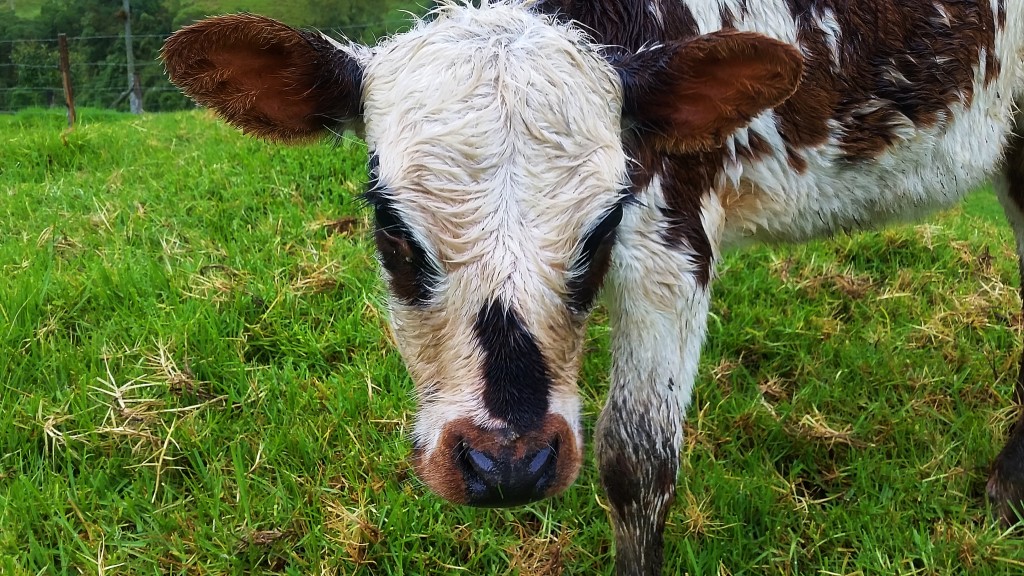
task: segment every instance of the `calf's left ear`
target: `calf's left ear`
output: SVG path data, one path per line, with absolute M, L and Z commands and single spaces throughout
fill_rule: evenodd
M 171 81 L 197 102 L 214 110 L 228 122 L 248 133 L 280 142 L 306 141 L 321 136 L 334 128 L 343 128 L 360 120 L 362 79 L 362 68 L 351 53 L 337 46 L 320 33 L 297 30 L 275 20 L 251 14 L 237 14 L 206 19 L 176 32 L 165 42 L 161 55 Z
M 624 90 L 624 115 L 645 131 L 645 137 L 653 139 L 658 147 L 664 150 L 683 152 L 709 149 L 719 145 L 735 130 L 745 125 L 757 114 L 782 103 L 796 91 L 803 71 L 803 60 L 798 50 L 787 44 L 755 33 L 720 31 L 685 41 L 660 45 L 611 60 L 621 78 Z

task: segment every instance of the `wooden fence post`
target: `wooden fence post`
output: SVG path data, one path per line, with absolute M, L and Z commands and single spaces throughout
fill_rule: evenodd
M 66 34 L 58 33 L 59 55 L 59 64 L 62 76 L 64 93 L 68 111 L 68 124 L 69 130 L 73 128 L 76 120 L 76 116 L 73 93 L 70 68 L 68 47 Z
M 133 74 L 132 95 L 137 106 L 133 107 L 133 113 L 143 113 L 143 95 L 140 76 L 137 70 L 132 73 Z
M 123 0 L 123 10 L 125 21 L 125 38 L 127 63 L 128 93 L 131 113 L 136 114 L 140 114 L 143 112 L 141 87 L 139 83 L 135 68 L 132 40 L 131 13 L 130 0 Z

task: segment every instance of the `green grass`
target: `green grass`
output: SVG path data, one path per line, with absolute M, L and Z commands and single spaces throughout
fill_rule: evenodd
M 365 150 L 356 142 L 287 149 L 250 140 L 200 112 L 137 117 L 84 110 L 81 125 L 62 142 L 63 114 L 35 110 L 0 118 L 0 552 L 0 573 L 251 574 L 608 574 L 612 564 L 611 534 L 591 454 L 577 483 L 563 497 L 514 510 L 477 510 L 449 505 L 426 491 L 410 472 L 411 384 L 387 334 L 366 216 L 354 196 L 362 188 Z M 992 195 L 981 192 L 931 222 L 802 246 L 731 253 L 721 265 L 710 332 L 688 430 L 679 494 L 667 529 L 666 574 L 1016 574 L 1024 570 L 1024 539 L 1003 532 L 991 519 L 983 494 L 988 464 L 1002 446 L 1020 346 L 1017 272 L 1009 235 Z M 588 439 L 607 386 L 609 329 L 598 321 L 590 330 L 582 388 Z

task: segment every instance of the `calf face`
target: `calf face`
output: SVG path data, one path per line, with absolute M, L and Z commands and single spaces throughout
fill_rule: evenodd
M 415 470 L 432 489 L 449 500 L 479 505 L 512 505 L 558 493 L 576 479 L 583 449 L 576 384 L 586 317 L 613 259 L 613 247 L 623 214 L 635 199 L 630 142 L 641 137 L 656 148 L 684 150 L 710 146 L 761 111 L 784 100 L 794 90 L 801 72 L 800 56 L 785 45 L 754 34 L 722 33 L 627 54 L 591 45 L 581 32 L 517 5 L 502 3 L 480 9 L 451 5 L 438 11 L 433 19 L 372 49 L 336 43 L 317 33 L 298 31 L 269 19 L 248 15 L 213 18 L 184 29 L 169 39 L 162 53 L 171 79 L 188 94 L 249 133 L 279 141 L 304 141 L 347 126 L 362 130 L 370 151 L 370 183 L 365 197 L 376 218 L 375 239 L 389 294 L 393 334 L 417 388 L 419 409 L 413 434 Z

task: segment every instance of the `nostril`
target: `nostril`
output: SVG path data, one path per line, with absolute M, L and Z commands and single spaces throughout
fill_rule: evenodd
M 557 438 L 528 459 L 523 481 L 533 486 L 534 490 L 539 493 L 544 492 L 554 480 L 557 473 L 557 465 L 559 446 Z
M 468 475 L 477 480 L 488 484 L 496 482 L 502 473 L 501 463 L 496 456 L 483 451 L 472 448 L 467 442 L 463 441 L 457 445 L 457 455 L 456 459 L 464 475 Z
M 480 451 L 467 447 L 466 456 L 471 467 L 477 474 L 485 478 L 492 477 L 498 473 L 496 462 L 486 454 Z
M 555 463 L 556 457 L 554 447 L 546 447 L 534 455 L 530 460 L 527 470 L 527 475 L 532 478 L 538 477 L 548 470 Z
M 558 445 L 557 439 L 536 451 L 517 458 L 511 449 L 505 449 L 495 453 L 474 449 L 465 439 L 457 444 L 455 459 L 466 489 L 469 503 L 480 506 L 510 506 L 534 501 L 542 497 L 545 492 L 555 481 L 557 475 Z
M 460 442 L 456 449 L 456 461 L 460 469 L 471 499 L 479 498 L 489 492 L 491 483 L 488 479 L 488 470 L 493 470 L 494 461 L 478 451 L 472 449 L 464 442 Z

